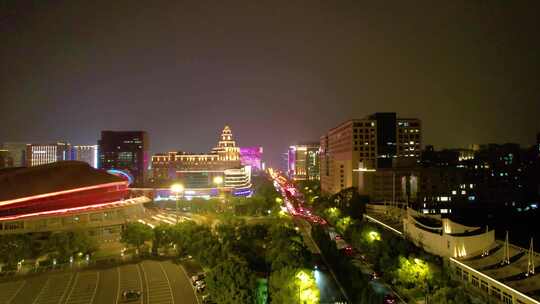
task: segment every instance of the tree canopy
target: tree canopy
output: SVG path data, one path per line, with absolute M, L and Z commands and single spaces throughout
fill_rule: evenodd
M 127 223 L 121 233 L 121 242 L 122 242 L 135 247 L 138 249 L 147 241 L 151 241 L 154 235 L 153 229 L 141 223 L 136 222 L 132 223 Z

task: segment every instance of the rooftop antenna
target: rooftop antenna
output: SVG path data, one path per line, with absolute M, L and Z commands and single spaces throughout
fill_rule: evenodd
M 504 252 L 505 256 L 503 261 L 502 264 L 510 264 L 509 255 L 509 233 L 507 229 L 506 234 L 504 249 Z
M 482 257 L 490 255 L 489 254 L 489 247 L 486 247 L 483 253 L 482 252 Z M 486 230 L 485 233 L 487 234 L 489 232 L 489 228 L 487 224 L 486 226 Z
M 533 242 L 533 239 L 531 236 L 530 245 L 530 246 L 528 254 L 528 267 L 526 276 L 533 275 L 535 274 L 534 252 Z

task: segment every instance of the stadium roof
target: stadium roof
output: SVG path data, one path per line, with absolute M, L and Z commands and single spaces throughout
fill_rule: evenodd
M 54 163 L 26 168 L 13 168 L 0 170 L 0 201 L 8 200 L 48 193 L 107 183 L 124 181 L 121 178 L 93 168 L 84 162 L 76 161 L 63 161 Z

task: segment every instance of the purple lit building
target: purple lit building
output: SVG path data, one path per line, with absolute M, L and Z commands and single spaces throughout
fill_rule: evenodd
M 247 166 L 251 166 L 253 174 L 265 169 L 262 161 L 263 147 L 240 147 L 240 160 L 242 165 Z

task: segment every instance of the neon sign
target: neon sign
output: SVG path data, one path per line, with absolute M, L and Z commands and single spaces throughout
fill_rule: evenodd
M 133 183 L 134 179 L 132 175 L 125 171 L 116 169 L 109 169 L 111 170 L 107 170 L 107 173 L 120 177 L 127 180 L 130 185 Z

